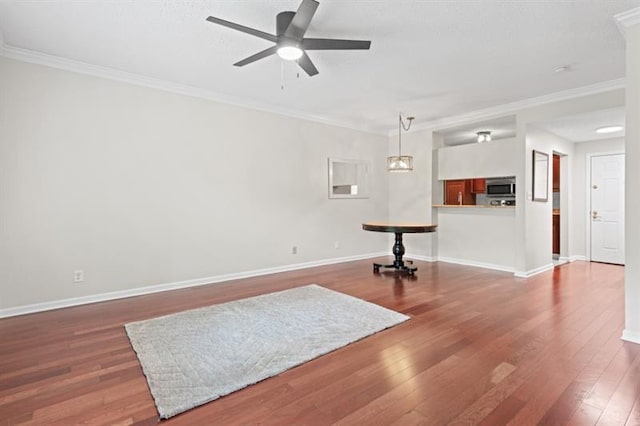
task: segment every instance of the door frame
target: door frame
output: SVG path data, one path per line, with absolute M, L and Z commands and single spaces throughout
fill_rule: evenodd
M 606 152 L 587 153 L 586 156 L 585 179 L 586 183 L 586 195 L 585 199 L 586 203 L 585 216 L 586 225 L 585 244 L 586 261 L 591 261 L 591 249 L 592 245 L 591 240 L 591 170 L 592 158 L 600 156 L 621 155 L 619 154 L 625 155 L 625 160 L 626 158 L 625 151 L 604 151 Z
M 573 156 L 562 151 L 553 149 L 551 154 L 560 156 L 560 198 L 559 202 L 560 214 L 560 241 L 559 260 L 560 264 L 571 262 L 570 254 L 570 242 L 571 234 L 570 229 L 572 221 L 570 200 L 573 198 L 569 195 L 572 190 L 572 185 L 570 182 L 572 173 L 570 163 L 572 160 Z M 553 191 L 552 193 L 552 205 L 553 203 Z M 551 176 L 553 179 L 553 170 Z

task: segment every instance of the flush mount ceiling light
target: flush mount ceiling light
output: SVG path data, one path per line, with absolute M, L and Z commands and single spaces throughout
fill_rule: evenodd
M 605 134 L 614 133 L 620 131 L 624 129 L 624 127 L 620 125 L 610 125 L 612 126 L 607 126 L 598 128 L 596 129 L 596 133 L 601 134 Z
M 280 58 L 291 61 L 299 59 L 302 56 L 303 52 L 302 50 L 295 46 L 283 46 L 277 49 L 277 53 Z
M 487 142 L 491 141 L 491 132 L 489 131 L 481 131 L 477 132 L 477 141 L 478 143 Z
M 387 170 L 391 172 L 407 172 L 413 170 L 413 156 L 403 156 L 401 153 L 401 138 L 402 130 L 408 131 L 410 129 L 412 122 L 416 117 L 405 117 L 408 121 L 408 125 L 406 127 L 402 117 L 402 113 L 400 113 L 398 122 L 399 136 L 399 149 L 398 156 L 389 156 L 387 159 Z

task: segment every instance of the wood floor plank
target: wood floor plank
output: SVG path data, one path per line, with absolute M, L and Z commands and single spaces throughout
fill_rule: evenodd
M 636 354 L 635 359 L 618 385 L 598 421 L 597 425 L 618 425 L 626 423 L 631 413 L 635 402 L 634 399 L 638 394 L 640 390 L 640 355 Z
M 371 273 L 371 260 L 325 266 L 9 318 L 0 319 L 0 425 L 21 424 L 115 424 L 156 425 L 159 420 L 147 383 L 123 327 L 125 323 L 315 283 L 412 316 L 411 320 L 244 389 L 164 421 L 161 425 L 236 424 L 290 425 L 419 424 L 489 425 L 508 424 L 591 425 L 598 424 L 640 425 L 640 346 L 620 340 L 624 317 L 624 268 L 614 265 L 574 262 L 528 279 L 515 278 L 508 273 L 443 263 L 415 261 L 418 270 L 415 277 Z
M 637 400 L 636 400 L 627 420 L 625 423 L 625 426 L 640 426 L 640 398 L 639 396 Z

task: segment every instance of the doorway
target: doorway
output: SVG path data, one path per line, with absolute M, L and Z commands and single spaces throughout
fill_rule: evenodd
M 553 153 L 552 170 L 552 248 L 552 255 L 554 263 L 555 264 L 559 263 L 560 255 L 560 240 L 561 236 L 560 229 L 561 224 L 560 217 L 561 212 L 560 205 L 560 184 L 561 180 L 560 173 L 560 155 Z
M 590 182 L 589 187 L 590 207 L 589 211 L 590 243 L 590 261 L 618 264 L 625 264 L 624 241 L 624 227 L 625 158 L 624 154 L 591 155 L 590 164 Z
M 569 249 L 568 241 L 569 217 L 568 213 L 569 205 L 569 192 L 568 155 L 554 150 L 552 154 L 551 175 L 552 199 L 551 225 L 552 234 L 551 243 L 552 261 L 555 267 L 560 266 L 570 261 L 568 253 Z

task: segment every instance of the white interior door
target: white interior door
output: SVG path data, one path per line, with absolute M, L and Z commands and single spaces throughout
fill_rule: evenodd
M 590 211 L 591 231 L 591 261 L 621 264 L 625 263 L 624 246 L 624 169 L 625 163 L 623 154 L 591 156 L 591 207 Z

